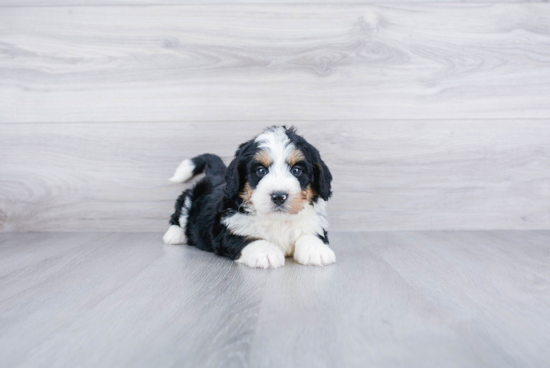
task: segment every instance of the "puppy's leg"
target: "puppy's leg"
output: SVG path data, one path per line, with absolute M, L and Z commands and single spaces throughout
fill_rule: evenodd
M 171 225 L 164 235 L 163 238 L 163 243 L 173 245 L 185 243 L 186 241 L 185 232 L 184 234 L 184 229 L 177 225 Z
M 275 245 L 264 240 L 255 240 L 242 249 L 240 257 L 235 261 L 253 268 L 277 268 L 285 265 L 285 256 L 282 250 Z
M 299 263 L 305 265 L 309 265 L 322 266 L 331 264 L 336 261 L 334 252 L 318 237 L 314 235 L 303 235 L 295 242 L 294 259 Z
M 172 245 L 185 243 L 187 240 L 185 234 L 185 232 L 189 210 L 191 207 L 191 190 L 185 190 L 179 197 L 176 202 L 175 207 L 175 211 L 170 220 L 170 225 L 171 225 L 163 237 L 163 242 L 166 244 L 170 244 Z

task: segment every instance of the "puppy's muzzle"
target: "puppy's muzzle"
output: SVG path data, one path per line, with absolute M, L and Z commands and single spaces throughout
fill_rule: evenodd
M 283 192 L 275 192 L 271 194 L 271 199 L 276 205 L 280 206 L 285 202 L 288 197 L 288 194 Z

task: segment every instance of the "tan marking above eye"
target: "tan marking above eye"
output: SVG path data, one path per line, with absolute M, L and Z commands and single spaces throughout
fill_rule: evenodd
M 268 152 L 261 150 L 255 154 L 255 160 L 262 164 L 264 167 L 268 168 L 271 166 L 272 162 L 271 158 Z
M 287 159 L 287 162 L 290 167 L 292 167 L 297 163 L 305 159 L 303 152 L 297 149 L 294 149 L 289 155 Z

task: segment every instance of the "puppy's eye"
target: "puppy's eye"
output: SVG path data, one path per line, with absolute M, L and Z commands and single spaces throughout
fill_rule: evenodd
M 256 170 L 256 174 L 260 177 L 264 177 L 263 176 L 267 175 L 267 171 L 264 167 L 260 167 Z
M 295 176 L 295 177 L 299 177 L 302 173 L 302 170 L 298 167 L 293 167 L 291 170 L 291 174 Z

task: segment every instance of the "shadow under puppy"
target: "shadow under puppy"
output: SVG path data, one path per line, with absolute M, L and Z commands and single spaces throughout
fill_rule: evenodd
M 327 265 L 335 262 L 335 254 L 328 246 L 326 210 L 326 201 L 330 198 L 332 175 L 320 156 L 318 150 L 297 134 L 294 128 L 278 127 L 269 128 L 253 139 L 240 145 L 233 160 L 227 168 L 219 157 L 211 154 L 205 154 L 181 162 L 170 182 L 183 182 L 204 171 L 205 177 L 192 188 L 183 192 L 177 200 L 174 213 L 169 221 L 171 225 L 163 238 L 165 244 L 178 244 L 186 242 L 203 250 L 213 252 L 254 268 L 276 268 L 284 265 L 286 256 L 293 256 L 296 261 L 305 265 Z

